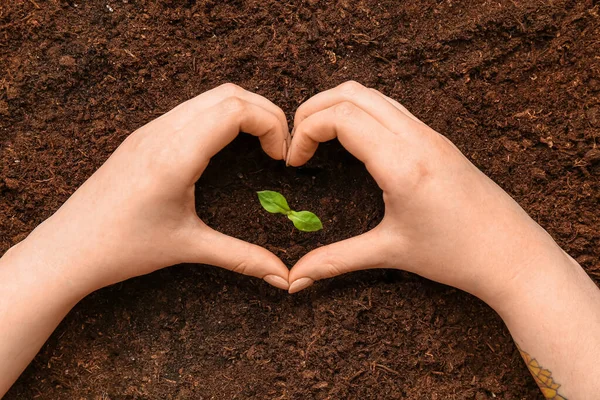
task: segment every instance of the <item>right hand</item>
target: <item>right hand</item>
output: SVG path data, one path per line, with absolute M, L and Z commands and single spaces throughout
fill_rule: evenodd
M 314 250 L 300 259 L 290 272 L 290 292 L 294 293 L 311 285 L 314 281 L 358 270 L 374 268 L 399 268 L 467 291 L 491 303 L 502 298 L 513 281 L 532 271 L 527 268 L 542 257 L 565 256 L 548 234 L 528 216 L 515 201 L 471 163 L 450 141 L 421 122 L 400 104 L 378 92 L 354 82 L 347 82 L 337 87 L 318 94 L 301 105 L 295 116 L 295 129 L 287 159 L 288 165 L 301 166 L 312 157 L 319 143 L 337 138 L 346 149 L 363 162 L 382 190 L 385 204 L 385 218 L 376 228 L 359 236 Z

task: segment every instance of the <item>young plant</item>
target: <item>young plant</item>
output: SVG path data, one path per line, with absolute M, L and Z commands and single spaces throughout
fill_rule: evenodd
M 267 211 L 274 214 L 282 214 L 287 216 L 293 223 L 295 227 L 301 231 L 308 232 L 312 232 L 320 230 L 323 228 L 321 221 L 314 213 L 307 211 L 297 211 L 291 210 L 284 196 L 277 192 L 273 191 L 262 191 L 257 192 L 259 200 L 263 208 Z

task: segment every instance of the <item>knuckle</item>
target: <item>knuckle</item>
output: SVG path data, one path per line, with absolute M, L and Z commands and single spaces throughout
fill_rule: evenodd
M 380 155 L 380 159 L 369 167 L 369 171 L 375 176 L 380 178 L 379 184 L 383 191 L 394 197 L 408 195 L 412 196 L 415 193 L 422 191 L 434 178 L 436 174 L 435 161 L 435 155 L 419 150 L 416 151 L 412 154 L 407 154 L 406 157 L 398 157 L 398 154 L 404 154 L 401 144 L 392 143 L 392 145 L 385 149 Z
M 239 263 L 235 264 L 231 270 L 236 273 L 243 274 L 241 275 L 246 275 L 248 270 L 248 264 L 245 262 L 243 261 Z
M 350 102 L 343 102 L 338 104 L 334 107 L 334 111 L 336 115 L 336 116 L 343 117 L 348 117 L 352 115 L 356 112 L 357 107 L 353 104 Z
M 388 182 L 391 186 L 390 188 L 392 191 L 398 188 L 403 188 L 403 192 L 413 194 L 425 189 L 434 176 L 434 171 L 430 160 L 422 157 L 418 157 L 410 162 L 406 163 L 393 174 L 389 177 Z
M 237 96 L 232 96 L 227 98 L 221 102 L 221 106 L 226 113 L 239 113 L 243 112 L 246 106 L 245 102 Z
M 277 117 L 283 121 L 287 124 L 287 118 L 285 112 L 279 108 L 278 107 L 277 113 Z
M 410 182 L 413 186 L 421 186 L 432 174 L 432 169 L 430 163 L 427 159 L 422 158 L 413 163 L 409 172 Z
M 235 96 L 240 94 L 243 90 L 241 87 L 235 84 L 231 83 L 226 83 L 219 86 L 219 90 L 223 92 L 226 96 Z
M 272 116 L 267 122 L 267 133 L 273 133 L 277 132 L 278 133 L 282 131 L 282 126 L 280 121 L 276 116 Z
M 328 278 L 339 276 L 342 275 L 345 271 L 346 269 L 343 264 L 340 263 L 336 261 L 330 260 L 330 261 L 324 264 L 324 267 Z
M 293 129 L 292 136 L 293 140 L 301 140 L 298 138 L 300 138 L 306 134 L 305 131 L 307 131 L 310 127 L 305 126 L 310 124 L 310 122 L 307 124 L 300 124 L 294 127 L 294 131 Z
M 327 277 L 333 277 L 341 275 L 344 273 L 349 271 L 348 265 L 344 262 L 342 257 L 334 251 L 327 247 L 323 249 L 321 261 L 321 265 L 323 265 L 324 271 Z
M 340 91 L 347 97 L 354 97 L 359 94 L 359 93 L 365 89 L 365 87 L 359 83 L 355 81 L 350 80 L 350 81 L 345 82 L 340 85 Z
M 294 123 L 300 122 L 305 120 L 309 115 L 304 111 L 306 107 L 305 104 L 301 104 L 297 109 L 294 116 Z

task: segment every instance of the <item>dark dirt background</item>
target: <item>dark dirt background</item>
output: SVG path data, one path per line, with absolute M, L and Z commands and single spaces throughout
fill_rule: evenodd
M 0 4 L 0 254 L 25 237 L 36 225 L 49 216 L 109 155 L 130 132 L 184 100 L 229 80 L 271 98 L 291 116 L 298 105 L 313 94 L 352 78 L 400 100 L 422 120 L 450 138 L 479 167 L 509 192 L 598 282 L 600 278 L 600 150 L 600 1 L 569 1 L 395 0 L 217 1 L 176 0 L 157 2 L 134 0 L 74 1 L 14 0 Z M 453 289 L 398 271 L 363 272 L 324 282 L 299 295 L 289 296 L 259 281 L 205 266 L 178 266 L 101 290 L 85 299 L 69 315 L 5 399 L 344 399 L 532 399 L 540 396 L 499 317 L 479 300 Z M 253 138 L 242 137 L 217 156 L 198 186 L 198 212 L 212 227 L 271 249 L 290 266 L 309 249 L 366 231 L 383 216 L 381 195 L 363 167 L 334 143 L 322 146 L 307 168 L 294 170 L 266 158 Z M 325 231 L 314 234 L 293 233 L 288 222 L 262 212 L 253 192 L 264 189 L 281 190 L 294 206 L 315 211 L 325 220 Z

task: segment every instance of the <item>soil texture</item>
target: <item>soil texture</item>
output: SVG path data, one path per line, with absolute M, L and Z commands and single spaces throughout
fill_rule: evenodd
M 0 255 L 50 215 L 98 168 L 129 133 L 185 100 L 222 83 L 233 82 L 264 95 L 282 107 L 290 118 L 298 105 L 316 93 L 352 78 L 400 101 L 419 118 L 452 140 L 473 162 L 517 200 L 599 283 L 600 269 L 600 1 L 426 0 L 169 0 L 158 2 L 142 0 L 11 0 L 0 7 Z M 400 271 L 363 272 L 324 281 L 293 297 L 270 287 L 266 283 L 207 266 L 182 265 L 97 291 L 74 308 L 5 398 L 9 399 L 537 399 L 540 395 L 500 318 L 478 298 Z M 243 135 L 214 158 L 197 187 L 198 214 L 213 228 L 270 249 L 290 266 L 311 249 L 365 232 L 383 217 L 382 195 L 364 168 L 335 141 L 322 146 L 306 168 L 290 169 L 263 154 L 256 139 Z M 293 207 L 315 211 L 324 222 L 325 230 L 307 235 L 293 230 L 288 220 L 261 210 L 255 191 L 280 190 Z

